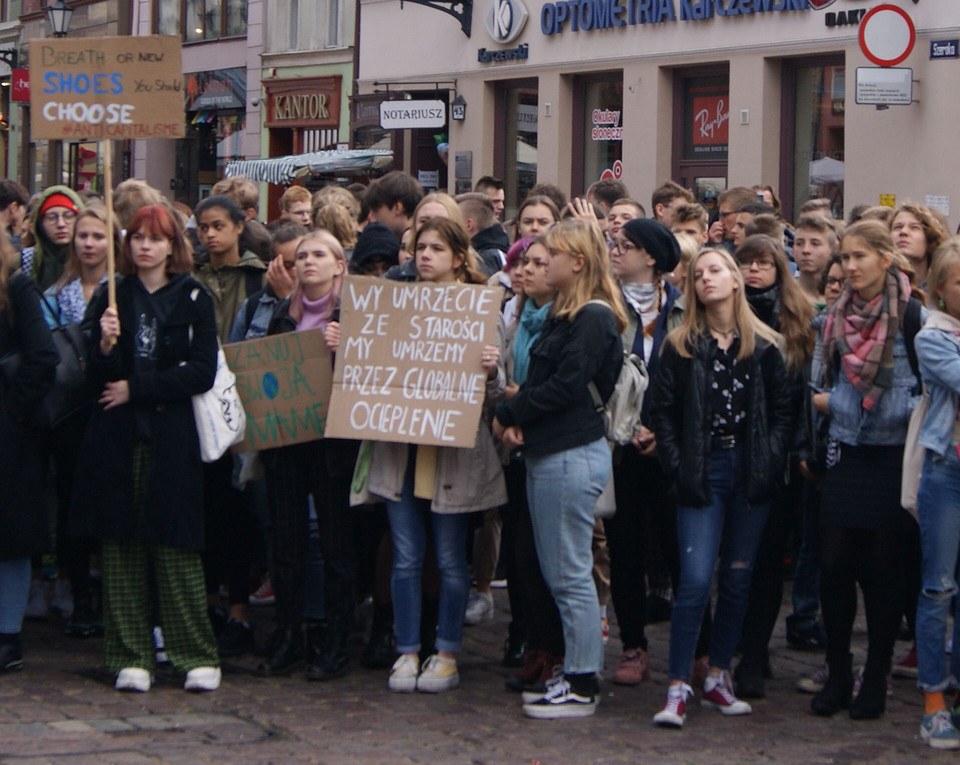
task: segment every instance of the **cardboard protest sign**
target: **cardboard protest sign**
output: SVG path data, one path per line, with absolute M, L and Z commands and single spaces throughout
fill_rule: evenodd
M 329 350 L 320 329 L 274 335 L 224 346 L 228 365 L 236 376 L 236 385 L 247 417 L 246 438 L 241 450 L 259 450 L 320 439 L 324 434 L 332 383 L 332 368 Z
M 155 35 L 94 38 L 56 38 L 31 41 L 30 52 L 31 139 L 121 139 L 182 138 L 186 133 L 180 41 L 177 37 Z
M 486 373 L 481 367 L 482 346 L 495 343 L 503 288 L 454 283 L 396 282 L 368 277 L 346 276 L 342 290 L 340 336 L 327 429 L 327 436 L 446 446 L 473 447 L 485 394 Z

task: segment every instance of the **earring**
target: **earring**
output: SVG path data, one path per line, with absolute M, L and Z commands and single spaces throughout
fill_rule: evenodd
M 939 298 L 937 302 L 937 307 L 941 310 L 945 310 L 945 304 L 942 298 Z

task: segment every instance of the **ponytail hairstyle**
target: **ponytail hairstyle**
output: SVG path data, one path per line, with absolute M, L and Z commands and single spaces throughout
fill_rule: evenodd
M 627 315 L 623 304 L 621 292 L 611 272 L 606 245 L 597 224 L 576 220 L 571 218 L 556 223 L 548 229 L 544 236 L 545 243 L 552 256 L 556 251 L 583 258 L 583 268 L 577 275 L 571 289 L 565 293 L 558 293 L 553 303 L 552 315 L 572 321 L 583 307 L 592 300 L 601 300 L 609 305 L 615 315 L 620 333 L 627 328 Z
M 477 267 L 475 257 L 471 248 L 470 239 L 464 227 L 454 220 L 446 218 L 431 218 L 420 225 L 415 231 L 412 246 L 413 255 L 415 259 L 419 239 L 425 232 L 432 231 L 436 232 L 445 243 L 452 250 L 455 261 L 459 258 L 460 262 L 454 269 L 455 277 L 457 281 L 470 284 L 486 284 L 487 278 Z
M 747 301 L 742 273 L 732 255 L 723 248 L 705 248 L 693 257 L 689 265 L 684 289 L 685 307 L 681 323 L 668 334 L 667 340 L 682 358 L 691 358 L 697 352 L 700 338 L 709 333 L 705 307 L 698 297 L 695 289 L 697 264 L 705 255 L 714 254 L 719 256 L 738 284 L 733 294 L 734 306 L 734 318 L 740 340 L 738 360 L 746 360 L 755 352 L 757 336 L 778 347 L 782 346 L 782 337 L 757 317 Z

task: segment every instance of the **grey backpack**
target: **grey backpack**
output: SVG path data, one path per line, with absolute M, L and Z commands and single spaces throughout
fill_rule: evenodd
M 624 445 L 630 443 L 639 429 L 644 395 L 649 385 L 649 375 L 644 361 L 640 356 L 624 351 L 623 364 L 613 391 L 605 405 L 593 380 L 587 385 L 596 409 L 603 422 L 606 438 L 615 444 Z M 610 307 L 604 300 L 591 300 L 590 303 L 597 303 Z

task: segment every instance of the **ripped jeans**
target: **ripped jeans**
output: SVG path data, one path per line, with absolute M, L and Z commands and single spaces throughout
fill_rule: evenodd
M 742 447 L 724 450 L 716 449 L 711 452 L 708 474 L 713 503 L 704 507 L 677 506 L 677 528 L 680 569 L 679 583 L 671 617 L 669 661 L 669 679 L 688 681 L 703 614 L 708 603 L 718 552 L 721 558 L 718 573 L 718 594 L 709 651 L 710 665 L 727 670 L 741 635 L 742 624 L 747 608 L 753 564 L 769 513 L 770 503 L 748 505 L 746 490 L 747 476 Z
M 918 603 L 916 633 L 918 656 L 918 686 L 922 691 L 936 692 L 957 684 L 960 679 L 960 618 L 954 618 L 954 643 L 948 678 L 945 651 L 945 638 L 951 603 L 957 592 L 956 572 L 960 547 L 960 463 L 956 450 L 951 447 L 945 458 L 927 451 L 918 496 L 918 509 L 922 554 L 922 587 Z

